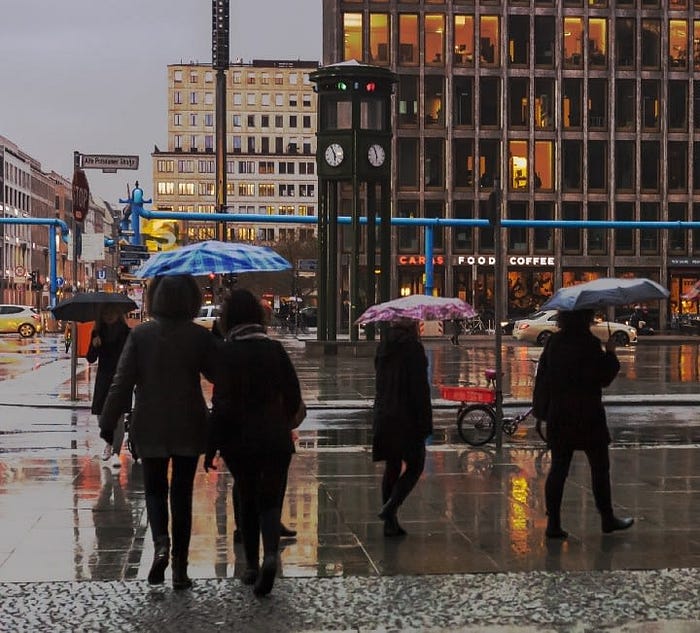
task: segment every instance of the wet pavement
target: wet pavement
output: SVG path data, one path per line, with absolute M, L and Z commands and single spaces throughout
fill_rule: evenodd
M 299 430 L 298 450 L 292 462 L 282 520 L 299 531 L 298 538 L 286 541 L 280 556 L 280 576 L 270 599 L 256 600 L 237 578 L 242 554 L 232 543 L 231 477 L 223 471 L 196 474 L 190 573 L 197 581 L 193 591 L 177 594 L 168 587 L 150 589 L 145 581 L 153 551 L 147 527 L 141 470 L 124 450 L 121 469 L 104 466 L 95 418 L 88 413 L 93 372 L 80 360 L 77 403 L 69 402 L 69 358 L 44 340 L 33 362 L 0 382 L 0 594 L 0 631 L 312 631 L 316 630 L 509 631 L 700 631 L 700 427 L 697 407 L 698 341 L 658 343 L 620 351 L 623 374 L 608 393 L 608 412 L 615 441 L 611 453 L 615 502 L 620 515 L 636 517 L 636 525 L 627 532 L 602 536 L 584 458 L 576 456 L 566 488 L 562 520 L 571 537 L 565 542 L 546 541 L 543 486 L 549 460 L 529 421 L 504 442 L 504 450 L 467 448 L 455 432 L 456 404 L 440 400 L 437 384 L 479 383 L 484 366 L 492 366 L 492 348 L 480 340 L 458 349 L 442 341 L 426 342 L 434 386 L 436 428 L 422 479 L 399 513 L 408 536 L 398 540 L 384 538 L 377 516 L 381 467 L 371 461 L 370 410 L 373 386 L 372 358 L 308 358 L 302 342 L 287 337 L 286 343 L 296 364 L 311 413 Z M 505 350 L 507 409 L 525 408 L 538 348 L 510 345 Z M 0 368 L 8 356 L 0 350 Z

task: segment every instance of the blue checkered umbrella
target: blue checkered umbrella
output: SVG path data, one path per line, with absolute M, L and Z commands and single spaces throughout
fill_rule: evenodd
M 161 252 L 152 256 L 136 271 L 135 276 L 141 278 L 150 278 L 156 276 L 186 274 L 196 275 L 273 271 L 280 271 L 290 269 L 291 265 L 288 261 L 270 248 L 235 242 L 225 242 L 210 240 L 196 243 L 172 250 Z

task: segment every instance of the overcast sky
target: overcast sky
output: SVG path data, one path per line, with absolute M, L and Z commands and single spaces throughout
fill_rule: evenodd
M 167 65 L 184 61 L 211 62 L 211 0 L 0 0 L 0 133 L 41 162 L 44 171 L 54 170 L 71 180 L 73 167 L 73 151 L 102 154 L 139 154 L 140 170 L 103 174 L 98 170 L 86 170 L 93 194 L 115 204 L 138 179 L 147 198 L 153 196 L 150 153 L 155 145 L 167 149 Z M 230 0 L 231 59 L 298 59 L 320 61 L 322 53 L 321 0 Z

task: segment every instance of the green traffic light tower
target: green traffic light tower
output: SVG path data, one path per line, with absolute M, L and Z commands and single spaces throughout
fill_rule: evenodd
M 318 267 L 319 295 L 318 341 L 335 341 L 341 295 L 339 291 L 338 218 L 349 207 L 351 217 L 350 248 L 348 268 L 348 323 L 351 341 L 357 341 L 358 330 L 354 323 L 359 315 L 360 289 L 364 285 L 366 305 L 375 303 L 379 278 L 379 301 L 388 300 L 390 291 L 391 245 L 390 207 L 391 151 L 391 97 L 396 75 L 384 68 L 360 64 L 353 60 L 323 67 L 309 76 L 318 94 L 317 167 L 319 182 L 319 217 L 318 221 L 319 263 Z M 365 246 L 365 284 L 360 283 L 360 254 L 362 231 L 360 221 L 363 211 L 367 218 Z M 379 269 L 376 265 L 377 245 L 377 215 L 382 219 L 379 228 Z

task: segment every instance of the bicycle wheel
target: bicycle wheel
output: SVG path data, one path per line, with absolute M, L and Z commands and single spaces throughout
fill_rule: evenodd
M 464 441 L 473 446 L 479 446 L 488 442 L 494 437 L 495 431 L 495 415 L 493 410 L 487 405 L 475 404 L 464 408 L 459 415 L 457 424 L 459 434 Z

